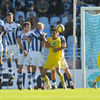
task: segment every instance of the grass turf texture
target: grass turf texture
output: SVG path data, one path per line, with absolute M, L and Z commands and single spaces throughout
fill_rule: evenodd
M 0 90 L 0 100 L 100 100 L 100 91 L 99 87 L 98 89 L 90 88 L 84 89 L 80 88 L 82 89 L 77 89 L 73 90 L 69 89 L 65 90 L 61 89 L 53 90 L 39 90 L 41 89 L 37 90 L 29 90 L 25 89 L 21 91 L 21 90 L 16 89 L 16 90 L 14 89 L 10 90 L 12 89 L 6 90 L 7 89 L 3 90 Z

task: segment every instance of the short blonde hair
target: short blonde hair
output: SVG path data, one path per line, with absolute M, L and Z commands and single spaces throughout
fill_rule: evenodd
M 36 27 L 36 29 L 38 25 L 39 25 L 43 26 L 44 29 L 44 25 L 43 23 L 38 23 Z

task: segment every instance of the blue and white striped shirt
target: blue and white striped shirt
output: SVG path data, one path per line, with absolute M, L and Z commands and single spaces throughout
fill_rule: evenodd
M 10 24 L 8 23 L 7 22 L 4 26 L 4 28 L 6 32 L 7 45 L 16 45 L 17 43 L 17 31 L 20 31 L 21 30 L 21 26 L 18 24 L 14 22 Z
M 41 52 L 43 48 L 42 49 L 41 42 L 42 40 L 43 42 L 42 33 L 40 30 L 37 29 L 29 32 L 31 33 L 27 36 L 31 37 L 32 40 L 30 44 L 30 50 L 33 51 L 40 51 Z
M 17 34 L 17 38 L 20 38 L 22 46 L 23 46 L 24 50 L 27 50 L 25 51 L 29 52 L 29 46 L 30 42 L 29 44 L 23 32 L 22 31 L 18 31 Z M 23 52 L 21 48 L 19 46 L 19 53 L 22 54 L 23 54 Z

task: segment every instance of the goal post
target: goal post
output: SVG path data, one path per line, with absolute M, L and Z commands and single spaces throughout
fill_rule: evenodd
M 95 79 L 97 77 L 97 73 L 94 72 L 98 71 L 97 65 L 97 61 L 98 55 L 100 48 L 100 7 L 81 7 L 81 59 L 82 75 L 82 87 L 85 88 L 87 87 L 87 84 L 91 86 L 89 87 L 91 87 L 93 79 Z M 95 75 L 91 77 L 91 75 L 88 79 L 87 75 L 88 75 L 88 77 L 90 72 L 92 76 L 93 73 Z

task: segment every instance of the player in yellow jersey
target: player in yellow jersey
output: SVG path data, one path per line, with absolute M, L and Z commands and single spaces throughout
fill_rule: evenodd
M 56 27 L 53 27 L 51 30 L 51 36 L 50 39 L 49 37 L 47 41 L 44 35 L 43 37 L 46 48 L 49 48 L 49 53 L 46 63 L 44 65 L 41 74 L 42 72 L 42 76 L 44 81 L 47 85 L 47 89 L 52 89 L 51 84 L 50 86 L 49 80 L 46 74 L 47 71 L 51 69 L 51 71 L 54 65 L 56 69 L 56 71 L 62 84 L 64 89 L 67 89 L 65 84 L 64 77 L 60 71 L 61 59 L 61 49 L 62 51 L 63 47 L 61 47 L 61 41 L 58 37 L 57 39 L 58 32 L 56 31 Z

